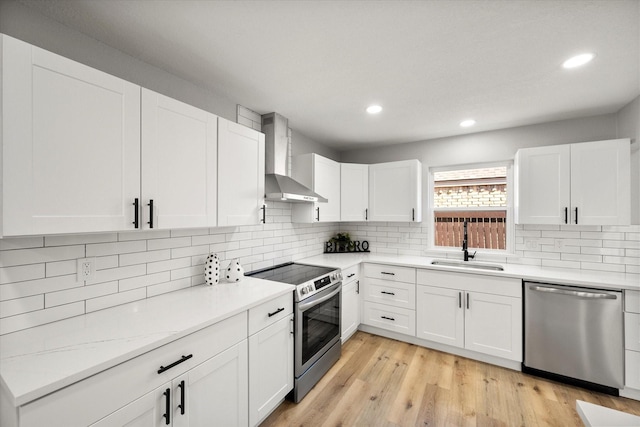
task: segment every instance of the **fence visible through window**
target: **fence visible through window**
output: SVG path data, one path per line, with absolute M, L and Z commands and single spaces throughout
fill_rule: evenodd
M 469 248 L 489 249 L 506 249 L 506 211 L 498 210 L 494 211 L 434 211 L 435 226 L 434 226 L 436 246 L 455 247 L 461 247 L 463 238 L 463 226 L 465 219 L 467 222 L 467 236 Z

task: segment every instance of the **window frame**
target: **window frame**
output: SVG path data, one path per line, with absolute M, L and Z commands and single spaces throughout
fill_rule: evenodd
M 477 251 L 479 254 L 486 255 L 503 256 L 515 254 L 515 232 L 514 209 L 514 164 L 513 160 L 505 160 L 507 161 L 484 162 L 443 166 L 435 166 L 429 167 L 427 179 L 427 193 L 428 201 L 427 205 L 428 237 L 427 250 L 431 252 L 437 252 L 445 254 L 452 254 L 460 252 L 461 248 L 435 245 L 435 212 L 440 211 L 444 212 L 449 211 L 473 211 L 484 210 L 489 211 L 506 210 L 506 249 L 469 248 L 469 250 Z M 448 208 L 434 208 L 434 187 L 435 181 L 434 176 L 436 172 L 444 172 L 448 171 L 487 168 L 492 168 L 494 167 L 506 167 L 507 203 L 507 207 L 488 207 L 484 208 L 472 207 L 466 208 L 462 207 Z

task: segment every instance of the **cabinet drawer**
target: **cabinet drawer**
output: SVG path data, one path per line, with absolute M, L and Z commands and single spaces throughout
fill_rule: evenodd
M 268 301 L 260 305 L 250 309 L 248 313 L 249 336 L 268 326 L 286 317 L 293 312 L 293 293 L 288 293 Z
M 415 318 L 415 310 L 412 310 L 364 301 L 363 323 L 372 326 L 412 336 L 415 336 L 416 319 Z
M 624 313 L 625 331 L 625 349 L 630 350 L 640 351 L 640 314 L 636 313 Z
M 520 279 L 470 273 L 463 273 L 445 272 L 433 270 L 419 269 L 417 273 L 417 284 L 421 285 L 452 289 L 458 289 L 467 291 L 480 292 L 522 298 L 522 282 Z
M 416 269 L 408 267 L 391 266 L 387 265 L 373 264 L 364 264 L 364 273 L 365 277 L 391 281 L 411 283 L 416 284 Z
M 625 290 L 625 312 L 640 313 L 640 291 Z
M 24 427 L 34 427 L 48 425 L 55 419 L 55 425 L 65 426 L 78 425 L 88 425 L 113 412 L 207 360 L 230 347 L 246 339 L 247 329 L 247 318 L 244 312 L 134 358 L 23 406 L 19 408 L 20 425 Z M 167 366 L 188 355 L 192 357 L 160 374 L 157 372 L 161 366 Z
M 625 387 L 628 387 L 636 389 L 640 389 L 640 352 L 627 350 L 625 352 Z
M 367 278 L 365 281 L 364 292 L 364 299 L 371 302 L 385 304 L 415 310 L 415 299 L 416 285 L 402 282 L 391 282 L 378 279 Z
M 342 270 L 343 281 L 343 285 L 347 284 L 351 282 L 359 279 L 359 264 L 358 264 Z

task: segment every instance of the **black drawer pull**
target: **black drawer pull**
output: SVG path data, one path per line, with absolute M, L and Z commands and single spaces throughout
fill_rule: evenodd
M 394 295 L 396 294 L 392 292 L 382 291 L 381 292 L 382 294 L 393 295 Z
M 167 388 L 163 394 L 165 397 L 165 414 L 163 414 L 163 416 L 166 420 L 164 425 L 169 425 L 171 422 L 170 416 L 171 412 L 171 404 L 170 400 L 171 389 Z
M 283 308 L 278 308 L 275 312 L 269 313 L 268 312 L 268 317 L 271 317 L 285 310 L 284 306 Z
M 149 202 L 150 203 L 146 206 L 149 206 L 149 221 L 146 223 L 149 224 L 149 228 L 153 229 L 154 227 L 154 203 L 153 199 L 150 199 Z
M 351 278 L 351 277 L 355 276 L 355 273 L 351 273 L 353 274 L 349 274 L 347 277 L 347 278 Z
M 390 272 L 386 272 L 382 271 L 381 274 L 395 276 L 395 273 Z
M 180 410 L 181 415 L 185 415 L 185 406 L 186 408 L 185 401 L 185 382 L 183 379 L 178 386 L 180 388 L 180 392 L 181 404 L 177 407 L 181 409 Z
M 167 366 L 166 367 L 162 366 L 158 369 L 157 373 L 160 374 L 176 366 L 176 365 L 180 364 L 193 357 L 193 354 L 188 354 L 190 355 L 186 356 L 183 355 L 181 359 Z
M 382 319 L 391 320 L 391 321 L 395 321 L 395 319 L 391 317 L 383 316 L 381 316 Z

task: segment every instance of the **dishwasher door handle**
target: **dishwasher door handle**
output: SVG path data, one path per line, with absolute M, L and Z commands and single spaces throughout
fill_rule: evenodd
M 617 299 L 617 295 L 609 293 L 603 292 L 594 292 L 582 291 L 568 290 L 555 287 L 541 286 L 535 285 L 530 287 L 531 290 L 535 291 L 551 293 L 580 297 L 580 298 L 601 299 Z

